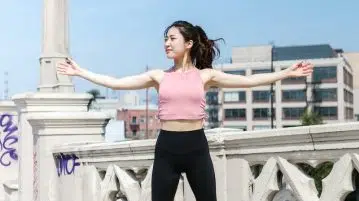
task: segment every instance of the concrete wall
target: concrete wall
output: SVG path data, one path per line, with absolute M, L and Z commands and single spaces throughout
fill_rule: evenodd
M 18 162 L 18 142 L 19 138 L 18 121 L 18 116 L 15 105 L 12 101 L 2 100 L 4 101 L 0 101 L 0 200 L 4 200 L 6 195 L 5 191 L 12 191 L 13 185 L 17 186 L 18 172 L 19 165 Z M 6 184 L 6 186 L 3 185 Z

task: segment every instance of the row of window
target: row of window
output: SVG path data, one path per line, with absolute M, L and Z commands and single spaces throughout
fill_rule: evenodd
M 225 120 L 246 120 L 246 109 L 225 109 L 224 112 L 224 116 Z M 268 108 L 256 108 L 254 109 L 253 110 L 253 120 L 267 119 L 270 118 L 270 109 Z M 275 117 L 275 114 L 272 115 Z
M 315 67 L 313 73 L 313 82 L 317 82 L 322 83 L 326 82 L 327 83 L 337 82 L 337 67 L 335 66 L 326 66 L 324 67 Z M 301 83 L 305 83 L 306 78 L 302 77 L 298 78 L 291 78 L 285 79 L 281 82 L 284 83 L 291 83 L 295 82 L 296 83 L 300 82 Z M 270 73 L 272 71 L 269 69 L 252 69 L 252 74 Z M 241 75 L 246 75 L 245 70 L 234 70 L 230 71 L 224 71 L 225 73 Z M 344 80 L 348 80 L 348 83 L 352 83 L 352 75 L 344 69 Z
M 333 88 L 328 88 L 330 89 L 317 89 L 313 90 L 314 101 L 318 102 L 327 101 L 337 101 L 337 89 Z M 301 102 L 306 100 L 306 91 L 304 90 L 282 90 L 282 100 L 283 102 L 287 102 L 300 101 Z M 237 102 L 246 102 L 246 92 L 242 91 L 236 92 L 224 92 L 224 102 L 226 103 Z M 253 91 L 252 94 L 253 98 L 253 102 L 268 102 L 270 99 L 271 95 L 270 91 L 266 90 L 268 91 Z M 273 94 L 273 100 L 275 100 L 275 94 Z
M 314 100 L 315 102 L 330 101 L 337 101 L 337 89 L 333 88 L 329 88 L 331 89 L 314 89 L 313 92 Z
M 282 119 L 285 120 L 298 120 L 303 114 L 305 110 L 305 108 L 297 107 L 293 107 L 295 108 L 283 108 L 282 111 Z M 224 119 L 227 120 L 246 120 L 246 109 L 224 109 Z M 337 119 L 338 115 L 337 107 L 314 107 L 313 109 L 314 111 L 319 113 L 320 116 L 325 119 Z M 253 115 L 252 119 L 255 120 L 269 119 L 271 117 L 270 110 L 269 108 L 256 108 L 254 109 L 253 110 Z M 353 118 L 353 112 L 350 113 L 349 109 L 353 110 L 351 109 L 353 108 L 348 108 L 348 118 Z M 275 113 L 273 113 L 274 119 L 275 117 Z
M 353 75 L 344 68 L 343 77 L 344 75 L 344 83 L 348 86 L 352 88 L 353 88 Z

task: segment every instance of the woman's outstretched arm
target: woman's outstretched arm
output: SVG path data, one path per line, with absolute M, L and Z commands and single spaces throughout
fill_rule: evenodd
M 82 68 L 71 59 L 67 59 L 67 61 L 58 63 L 57 67 L 57 71 L 62 74 L 72 76 L 78 76 L 96 84 L 104 86 L 112 89 L 123 90 L 130 90 L 147 88 L 156 86 L 156 82 L 154 78 L 156 74 L 160 73 L 161 70 L 152 70 L 138 75 L 128 76 L 121 78 L 117 78 L 105 75 L 95 73 Z
M 291 77 L 301 77 L 310 75 L 313 71 L 313 65 L 309 63 L 305 63 L 299 62 L 301 63 L 297 63 L 286 69 L 278 72 L 257 74 L 246 76 L 229 74 L 221 71 L 215 70 L 210 70 L 210 76 L 209 85 L 222 88 L 247 88 L 270 84 L 279 80 Z

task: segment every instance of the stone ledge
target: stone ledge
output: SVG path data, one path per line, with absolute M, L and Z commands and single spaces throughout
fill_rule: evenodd
M 85 93 L 56 93 L 34 92 L 28 92 L 21 94 L 17 94 L 12 97 L 12 99 L 20 112 L 43 112 L 60 111 L 79 112 L 83 112 L 87 111 L 87 106 L 89 101 L 92 97 L 92 95 Z
M 28 116 L 28 120 L 31 125 L 36 132 L 33 133 L 36 135 L 72 135 L 72 136 L 85 134 L 90 135 L 97 135 L 100 133 L 105 133 L 105 127 L 111 117 L 101 112 L 48 112 L 50 113 L 42 112 L 38 113 L 30 114 Z
M 225 134 L 211 134 L 207 136 L 211 152 L 215 155 L 221 155 L 225 154 L 228 157 L 232 155 L 240 155 L 248 157 L 252 155 L 258 157 L 258 154 L 265 155 L 276 153 L 277 154 L 298 154 L 303 152 L 310 153 L 318 151 L 318 145 L 321 149 L 320 152 L 323 152 L 322 156 L 326 155 L 329 151 L 338 151 L 342 153 L 345 149 L 350 150 L 359 148 L 359 135 L 355 134 L 359 132 L 359 123 L 355 123 L 333 124 L 329 126 L 335 131 L 328 130 L 328 125 L 308 126 L 270 130 L 250 131 L 244 132 L 240 131 L 236 132 L 229 132 Z M 76 144 L 69 144 L 58 146 L 53 149 L 53 153 L 74 153 L 85 161 L 99 162 L 110 161 L 141 160 L 147 159 L 153 154 L 155 146 L 156 140 L 148 140 L 128 141 L 113 143 L 98 143 Z M 304 160 L 314 156 L 298 155 L 298 160 Z M 340 135 L 341 141 L 338 141 L 337 135 Z

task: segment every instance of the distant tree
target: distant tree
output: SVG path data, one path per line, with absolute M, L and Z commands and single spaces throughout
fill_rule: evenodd
M 322 118 L 319 113 L 311 111 L 311 110 L 306 109 L 301 117 L 300 116 L 301 123 L 303 126 L 314 125 L 323 124 Z
M 93 102 L 97 102 L 95 101 L 101 97 L 101 94 L 99 90 L 97 89 L 92 89 L 86 92 L 92 95 L 92 97 L 89 102 L 88 106 L 88 110 L 93 106 Z
M 333 167 L 333 163 L 329 162 L 327 162 L 320 164 L 317 168 L 313 168 L 309 165 L 304 163 L 298 164 L 297 164 L 299 168 L 309 176 L 313 178 L 315 182 L 315 185 L 318 191 L 318 196 L 320 196 L 322 192 L 322 180 L 329 175 Z M 306 109 L 300 119 L 303 126 L 316 125 L 323 124 L 322 118 L 320 114 L 316 112 Z

